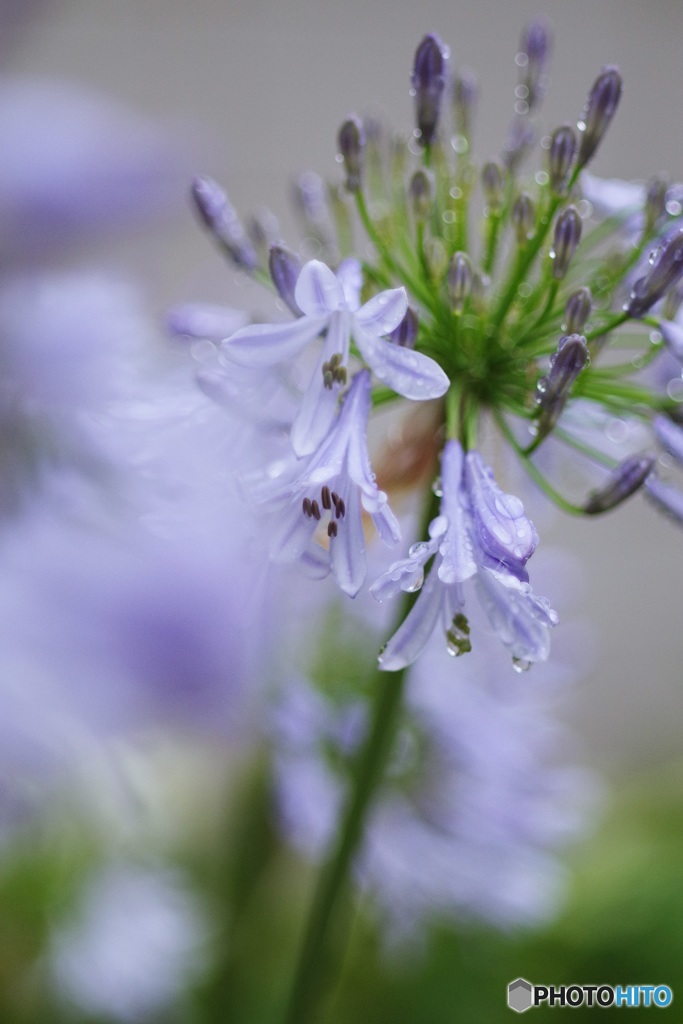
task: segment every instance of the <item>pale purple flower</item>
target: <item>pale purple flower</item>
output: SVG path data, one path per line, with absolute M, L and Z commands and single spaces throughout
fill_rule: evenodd
M 479 919 L 503 928 L 545 921 L 556 910 L 565 877 L 555 851 L 584 826 L 592 795 L 590 779 L 571 764 L 565 752 L 568 738 L 551 711 L 568 672 L 562 658 L 539 668 L 538 677 L 520 682 L 512 673 L 500 647 L 479 645 L 469 658 L 453 662 L 434 639 L 411 671 L 406 697 L 406 713 L 355 864 L 355 878 L 363 890 L 373 896 L 380 914 L 388 919 L 390 939 L 416 937 L 426 919 Z M 299 678 L 284 686 L 270 724 L 275 742 L 276 792 L 280 819 L 289 840 L 310 857 L 321 858 L 333 839 L 347 780 L 334 766 L 356 748 L 365 731 L 364 709 L 354 696 L 334 702 Z
M 78 1006 L 86 1015 L 132 1024 L 168 1014 L 190 984 L 200 976 L 205 966 L 210 930 L 201 906 L 182 878 L 175 873 L 149 870 L 129 863 L 114 863 L 87 880 L 75 917 L 53 929 L 47 963 L 49 974 L 62 999 Z
M 345 385 L 352 337 L 362 358 L 378 379 L 406 398 L 424 400 L 439 397 L 448 389 L 449 381 L 445 373 L 431 358 L 391 343 L 383 338 L 398 327 L 407 312 L 407 297 L 404 288 L 384 290 L 359 308 L 359 267 L 355 261 L 347 261 L 343 271 L 336 274 L 320 261 L 310 260 L 302 269 L 295 288 L 295 301 L 303 316 L 291 323 L 259 324 L 242 328 L 225 341 L 224 354 L 236 363 L 253 368 L 267 367 L 292 360 L 315 338 L 326 331 L 323 347 L 293 424 L 291 439 L 297 456 L 310 455 L 324 438 L 335 416 L 339 389 Z
M 441 513 L 429 526 L 430 540 L 411 547 L 408 558 L 395 563 L 370 589 L 379 601 L 403 591 L 421 591 L 407 617 L 379 655 L 381 668 L 393 672 L 416 661 L 440 621 L 451 654 L 461 654 L 471 650 L 470 627 L 464 614 L 465 600 L 463 584 L 473 578 L 477 594 L 498 639 L 508 648 L 518 669 L 547 658 L 549 651 L 549 628 L 557 623 L 557 616 L 545 599 L 535 596 L 529 585 L 525 565 L 539 539 L 518 498 L 502 492 L 477 451 L 464 454 L 458 441 L 449 440 L 443 451 L 441 482 L 442 494 Z M 431 557 L 435 560 L 424 582 L 424 568 Z
M 270 555 L 276 561 L 286 562 L 301 559 L 318 575 L 331 569 L 341 589 L 354 597 L 363 585 L 366 573 L 365 546 L 362 511 L 369 513 L 382 540 L 390 544 L 396 543 L 400 535 L 398 523 L 387 503 L 387 495 L 379 489 L 371 469 L 367 447 L 366 430 L 371 400 L 370 376 L 368 371 L 362 371 L 354 377 L 334 422 L 313 454 L 298 462 L 291 461 L 273 466 L 254 493 L 275 515 L 270 531 Z M 325 523 L 329 552 L 314 541 L 314 535 Z
M 47 80 L 5 79 L 0 83 L 0 136 L 4 156 L 0 166 L 0 252 L 10 253 L 15 267 L 18 259 L 44 251 L 55 243 L 72 245 L 75 237 L 104 229 L 112 230 L 169 209 L 179 195 L 185 170 L 166 132 L 111 99 L 91 94 L 72 84 Z

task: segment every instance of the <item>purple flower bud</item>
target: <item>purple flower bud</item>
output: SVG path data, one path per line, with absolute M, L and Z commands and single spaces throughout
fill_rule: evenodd
M 604 135 L 614 115 L 620 99 L 622 87 L 622 78 L 617 68 L 613 66 L 606 66 L 596 80 L 589 94 L 582 117 L 577 126 L 580 132 L 580 139 L 577 163 L 580 168 L 584 168 L 594 154 Z
M 544 73 L 549 57 L 551 46 L 551 37 L 546 23 L 540 19 L 536 19 L 529 24 L 523 32 L 517 61 L 521 71 L 520 81 L 527 91 L 525 98 L 530 109 L 543 98 L 546 86 Z
M 258 266 L 258 258 L 235 211 L 226 194 L 214 180 L 207 177 L 197 177 L 193 180 L 191 193 L 197 209 L 202 220 L 222 248 L 239 267 L 247 271 L 254 271 Z
M 424 221 L 430 215 L 435 194 L 435 182 L 433 174 L 428 169 L 420 168 L 412 176 L 409 187 L 409 192 L 414 216 L 417 221 Z
M 650 455 L 626 457 L 615 469 L 604 487 L 592 492 L 584 506 L 584 512 L 588 514 L 599 514 L 610 510 L 620 504 L 640 488 L 652 471 L 655 459 Z
M 446 71 L 448 51 L 436 35 L 430 34 L 423 38 L 416 51 L 411 79 L 415 98 L 417 127 L 419 131 L 419 143 L 426 147 L 434 140 L 441 107 L 442 97 L 446 82 Z
M 338 143 L 346 172 L 346 188 L 354 193 L 360 189 L 365 141 L 365 136 L 362 121 L 353 114 L 341 126 L 338 136 Z
M 572 204 L 560 214 L 555 224 L 554 241 L 550 255 L 553 260 L 553 277 L 557 280 L 561 280 L 565 275 L 572 257 L 580 241 L 582 224 L 580 216 L 576 208 Z
M 576 134 L 570 126 L 564 125 L 555 130 L 551 138 L 551 142 L 548 154 L 548 160 L 550 183 L 552 190 L 558 194 L 562 194 L 565 189 L 569 172 L 573 162 L 577 145 Z
M 504 192 L 505 172 L 501 165 L 495 162 L 491 161 L 485 164 L 482 170 L 482 185 L 487 204 L 490 210 L 496 211 L 500 209 L 503 202 Z
M 533 201 L 528 193 L 522 192 L 517 198 L 514 203 L 511 212 L 511 219 L 517 241 L 520 246 L 525 244 L 530 238 L 533 232 L 535 224 L 535 209 Z
M 301 269 L 301 263 L 297 256 L 286 247 L 281 245 L 272 245 L 269 252 L 269 269 L 272 280 L 280 297 L 295 316 L 300 316 L 301 312 L 295 300 L 295 288 Z
M 447 278 L 451 307 L 455 313 L 461 314 L 472 290 L 473 271 L 470 257 L 465 252 L 456 252 L 452 257 L 447 274 Z
M 401 347 L 410 349 L 414 348 L 417 336 L 419 324 L 419 320 L 415 311 L 409 305 L 404 317 L 400 324 L 388 336 L 388 340 Z
M 565 322 L 564 327 L 568 334 L 581 334 L 592 309 L 592 296 L 589 288 L 583 287 L 570 295 L 567 301 L 565 312 Z
M 469 140 L 472 132 L 472 118 L 477 99 L 478 87 L 474 77 L 464 72 L 460 72 L 455 78 L 453 83 L 452 92 L 453 122 L 455 133 Z
M 536 443 L 543 439 L 553 428 L 561 413 L 579 374 L 588 362 L 588 350 L 585 338 L 577 333 L 560 339 L 556 353 L 551 357 L 549 371 L 547 375 L 540 379 L 537 385 L 539 416 L 537 427 Z
M 671 288 L 676 284 L 683 274 L 683 227 L 669 236 L 657 250 L 650 256 L 650 267 L 646 274 L 637 280 L 634 284 L 630 299 L 626 307 L 626 312 L 632 317 L 641 317 Z

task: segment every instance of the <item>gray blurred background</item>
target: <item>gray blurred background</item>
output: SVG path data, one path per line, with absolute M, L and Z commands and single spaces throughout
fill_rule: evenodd
M 540 14 L 547 17 L 556 35 L 550 92 L 545 105 L 545 126 L 576 120 L 595 75 L 605 63 L 618 63 L 626 82 L 621 108 L 592 170 L 602 175 L 644 179 L 659 171 L 683 181 L 683 135 L 679 111 L 683 86 L 683 3 L 679 0 L 547 0 L 543 6 L 521 0 L 421 0 L 413 4 L 376 0 L 301 0 L 234 2 L 227 0 L 55 0 L 41 5 L 3 54 L 7 74 L 65 78 L 114 97 L 167 127 L 180 141 L 188 170 L 212 174 L 227 187 L 234 204 L 245 214 L 266 204 L 278 215 L 285 237 L 296 240 L 288 210 L 289 184 L 297 172 L 309 168 L 336 178 L 335 139 L 339 123 L 349 111 L 383 115 L 395 128 L 413 126 L 408 76 L 416 44 L 426 31 L 436 31 L 450 46 L 453 65 L 473 69 L 482 87 L 474 139 L 475 158 L 486 159 L 499 153 L 512 110 L 516 73 L 514 57 L 523 23 Z M 616 776 L 683 754 L 683 531 L 662 519 L 638 498 L 626 508 L 595 522 L 558 519 L 542 540 L 570 546 L 586 575 L 581 611 L 595 623 L 598 643 L 595 667 L 581 684 L 576 717 L 591 761 Z M 197 227 L 184 194 L 166 222 L 135 236 L 104 241 L 96 250 L 80 248 L 66 258 L 80 265 L 89 260 L 140 279 L 159 318 L 167 306 L 187 299 L 253 304 Z

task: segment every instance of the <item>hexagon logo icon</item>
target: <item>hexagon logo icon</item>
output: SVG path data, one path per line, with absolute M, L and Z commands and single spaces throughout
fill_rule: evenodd
M 533 989 L 531 984 L 523 978 L 519 978 L 508 985 L 508 991 L 507 1002 L 509 1008 L 519 1013 L 523 1012 L 531 1008 L 533 1001 Z

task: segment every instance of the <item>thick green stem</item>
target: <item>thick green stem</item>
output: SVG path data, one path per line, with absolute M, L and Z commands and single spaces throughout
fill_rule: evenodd
M 367 737 L 357 759 L 346 806 L 341 819 L 335 843 L 319 877 L 304 935 L 285 1019 L 286 1024 L 305 1024 L 312 1019 L 316 1004 L 327 979 L 331 961 L 330 934 L 340 898 L 344 892 L 352 862 L 362 840 L 365 822 L 373 799 L 382 780 L 385 767 L 390 755 L 402 704 L 408 673 L 405 668 L 395 672 L 383 672 L 377 666 L 371 684 L 374 689 L 374 705 Z M 438 498 L 431 493 L 426 509 L 420 537 L 426 536 L 428 524 L 437 512 Z M 404 620 L 416 598 L 415 594 L 405 594 L 398 618 L 398 625 Z
M 395 673 L 376 672 L 376 700 L 371 728 L 358 762 L 353 786 L 334 849 L 320 876 L 307 925 L 286 1017 L 287 1024 L 306 1024 L 310 1019 L 327 977 L 330 964 L 329 932 L 338 901 L 344 890 L 352 861 L 360 842 L 368 810 L 381 778 L 388 757 L 403 696 L 407 674 L 405 669 Z

